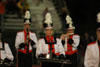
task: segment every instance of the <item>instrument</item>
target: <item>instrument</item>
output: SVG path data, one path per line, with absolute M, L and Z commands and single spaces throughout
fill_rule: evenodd
M 75 33 L 69 33 L 69 35 L 73 35 Z
M 50 54 L 47 54 L 46 57 L 46 59 L 50 59 Z
M 29 53 L 29 37 L 28 34 L 29 36 L 29 31 L 27 27 L 26 33 L 27 32 L 26 36 L 27 34 L 26 39 L 27 40 L 28 40 L 27 44 L 26 42 L 27 48 L 27 53 Z
M 53 58 L 52 53 L 52 43 L 50 43 L 50 52 L 49 56 L 51 57 L 48 58 L 52 59 Z
M 1 64 L 0 62 L 0 67 L 6 67 L 4 66 L 9 67 L 15 67 L 17 65 L 13 62 L 8 63 L 10 64 L 6 63 L 3 63 L 3 59 Z
M 71 61 L 69 60 L 57 59 L 50 59 L 42 58 L 37 59 L 42 63 L 43 62 L 54 63 L 61 64 L 61 67 L 64 67 L 64 64 L 71 64 Z

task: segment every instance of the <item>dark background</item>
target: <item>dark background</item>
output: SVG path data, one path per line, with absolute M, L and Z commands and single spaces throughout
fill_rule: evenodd
M 97 16 L 96 18 L 97 13 L 100 11 L 100 0 L 65 0 L 67 4 L 67 6 L 69 10 L 69 12 L 72 18 L 73 18 L 73 22 L 75 23 L 77 30 L 77 32 L 81 34 L 82 33 L 86 31 L 92 34 L 95 34 L 96 20 Z

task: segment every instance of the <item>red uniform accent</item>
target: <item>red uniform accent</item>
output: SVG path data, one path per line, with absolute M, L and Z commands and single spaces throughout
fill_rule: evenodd
M 26 49 L 22 50 L 23 49 L 19 49 L 18 51 L 23 53 L 27 54 L 27 53 Z M 31 51 L 33 50 L 29 50 L 29 53 L 33 52 Z
M 96 41 L 89 44 L 88 45 L 88 46 L 92 45 L 96 43 L 96 42 Z
M 27 52 L 27 48 L 29 47 L 25 46 L 24 50 L 20 49 L 18 51 L 26 54 Z M 24 29 L 24 41 L 26 41 L 27 35 L 27 33 Z M 29 53 L 33 52 L 31 51 L 33 50 L 29 50 Z M 28 46 L 30 46 L 29 44 Z M 28 35 L 29 37 L 29 34 Z
M 74 50 L 73 52 L 72 48 L 73 48 L 68 42 L 67 44 L 67 51 L 65 51 L 65 54 L 70 55 L 75 54 L 73 53 L 77 53 L 78 50 Z M 70 38 L 71 40 L 73 37 L 73 35 L 71 35 Z M 68 41 L 68 40 L 67 39 L 67 41 Z
M 66 51 L 65 54 L 70 55 L 71 55 L 75 53 L 77 53 L 78 50 L 73 50 L 75 51 Z
M 5 7 L 7 3 L 7 0 L 6 2 L 2 2 L 1 0 L 0 5 L 0 14 L 2 14 L 2 16 L 5 12 Z
M 46 35 L 47 42 L 55 43 L 54 42 L 54 37 L 52 35 L 51 37 L 47 36 Z M 54 43 L 53 45 L 52 43 L 52 52 L 56 55 L 61 55 L 59 53 L 55 53 Z M 50 44 L 48 45 L 49 49 L 49 54 L 50 52 Z

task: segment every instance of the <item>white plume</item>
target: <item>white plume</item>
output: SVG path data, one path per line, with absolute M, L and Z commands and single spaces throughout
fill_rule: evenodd
M 52 22 L 52 18 L 50 13 L 47 13 L 45 17 L 45 19 L 44 23 L 49 24 L 53 23 Z
M 69 24 L 69 27 L 73 27 L 72 24 L 73 24 L 72 19 L 68 14 L 66 17 L 66 23 Z
M 66 19 L 67 24 L 72 24 L 73 22 L 72 23 L 72 18 L 68 15 L 67 14 Z
M 26 11 L 25 14 L 24 18 L 29 19 L 30 19 L 30 11 Z

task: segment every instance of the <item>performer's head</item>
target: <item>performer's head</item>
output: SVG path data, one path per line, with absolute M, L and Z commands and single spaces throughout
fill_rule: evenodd
M 28 30 L 26 29 L 30 30 L 30 20 L 25 20 L 24 23 L 24 30 Z
M 45 17 L 45 20 L 43 24 L 45 34 L 48 36 L 52 36 L 53 34 L 53 25 L 51 15 L 50 13 L 47 13 Z
M 66 29 L 67 32 L 65 32 L 70 34 L 70 35 L 74 34 L 74 30 L 76 29 Z
M 45 28 L 44 32 L 46 36 L 52 36 L 54 32 L 53 29 L 54 28 Z
M 67 22 L 65 26 L 66 28 L 66 33 L 68 33 L 72 35 L 73 33 L 74 35 L 75 26 L 74 26 L 71 18 L 68 14 L 66 17 L 66 22 Z
M 31 19 L 30 15 L 30 11 L 28 9 L 25 13 L 24 20 L 24 30 L 28 30 L 26 29 L 30 30 Z

